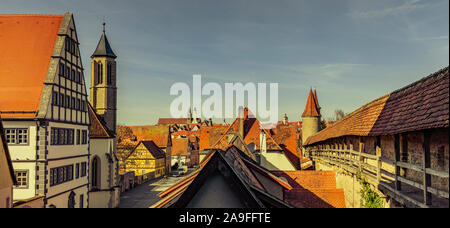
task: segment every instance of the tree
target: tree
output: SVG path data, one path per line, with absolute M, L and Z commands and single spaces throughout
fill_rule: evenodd
M 345 115 L 344 111 L 341 109 L 336 109 L 335 112 L 335 121 L 337 121 L 343 118 Z
M 116 130 L 117 134 L 117 139 L 119 144 L 122 140 L 126 139 L 130 139 L 134 137 L 134 136 L 133 132 L 131 128 L 127 126 L 124 126 L 118 125 Z

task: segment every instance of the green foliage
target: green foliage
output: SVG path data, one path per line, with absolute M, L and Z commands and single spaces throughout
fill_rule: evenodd
M 360 191 L 361 197 L 361 203 L 362 207 L 369 208 L 382 208 L 383 206 L 383 201 L 381 197 L 373 190 L 372 189 L 370 183 L 368 183 L 366 179 L 362 177 L 361 173 L 359 171 L 356 176 L 358 180 L 362 187 Z

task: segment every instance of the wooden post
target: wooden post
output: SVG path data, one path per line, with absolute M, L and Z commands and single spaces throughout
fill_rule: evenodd
M 398 177 L 400 174 L 400 168 L 397 164 L 398 161 L 400 161 L 400 143 L 399 134 L 395 134 L 394 137 L 395 141 L 394 142 L 394 150 L 395 154 L 394 158 L 395 172 L 395 189 L 398 191 L 402 190 L 401 189 L 401 183 L 398 179 Z
M 359 160 L 358 158 L 359 164 L 359 169 L 362 173 L 362 165 L 363 159 L 362 154 L 364 150 L 364 143 L 362 142 L 362 138 L 360 135 L 359 140 Z
M 423 158 L 423 184 L 424 204 L 427 205 L 431 205 L 432 197 L 430 192 L 428 192 L 428 188 L 431 184 L 431 175 L 426 173 L 426 169 L 431 167 L 430 166 L 430 135 L 431 135 L 429 131 L 425 131 L 424 133 L 424 137 L 423 150 L 424 151 Z
M 377 182 L 379 183 L 381 180 L 381 172 L 382 164 L 380 159 L 381 155 L 381 140 L 380 136 L 377 136 L 376 152 L 377 162 Z

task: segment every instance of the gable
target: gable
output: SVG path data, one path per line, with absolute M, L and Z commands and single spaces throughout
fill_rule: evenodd
M 143 143 L 139 143 L 138 145 L 132 152 L 128 157 L 127 160 L 142 159 L 155 159 L 155 158 L 149 150 L 145 147 Z

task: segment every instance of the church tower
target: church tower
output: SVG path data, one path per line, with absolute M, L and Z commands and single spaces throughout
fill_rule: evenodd
M 304 143 L 308 137 L 320 131 L 320 124 L 321 120 L 320 107 L 318 103 L 316 92 L 314 89 L 314 94 L 311 88 L 308 98 L 306 106 L 304 111 L 302 115 L 302 142 Z
M 103 23 L 103 32 L 99 42 L 95 51 L 92 55 L 91 70 L 90 102 L 92 105 L 96 113 L 105 121 L 107 126 L 111 131 L 116 132 L 117 110 L 117 89 L 116 85 L 117 79 L 116 62 L 115 60 L 117 57 L 114 53 L 107 39 L 105 31 L 105 23 Z

